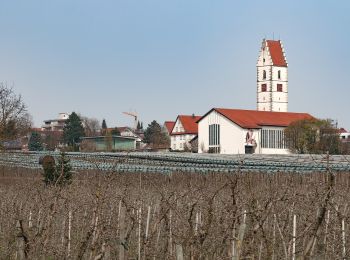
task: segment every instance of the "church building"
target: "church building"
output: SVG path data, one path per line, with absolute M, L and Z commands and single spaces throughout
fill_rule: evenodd
M 284 49 L 281 40 L 267 40 L 263 39 L 257 63 L 257 111 L 263 111 L 288 112 L 288 64 L 286 60 Z
M 290 124 L 295 121 L 303 119 L 312 119 L 313 117 L 306 113 L 294 113 L 288 112 L 288 66 L 283 46 L 281 40 L 267 40 L 263 39 L 257 62 L 257 110 L 245 110 L 226 108 L 213 108 L 198 120 L 198 153 L 205 153 L 236 154 L 252 153 L 263 154 L 288 154 L 289 152 L 284 139 L 284 129 Z

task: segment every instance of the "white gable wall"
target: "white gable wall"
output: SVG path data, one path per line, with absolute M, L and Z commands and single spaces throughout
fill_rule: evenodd
M 190 141 L 196 136 L 193 134 L 187 134 L 186 135 L 185 130 L 179 118 L 177 118 L 174 127 L 172 131 L 170 141 L 171 139 L 171 149 L 173 150 L 177 150 L 181 151 L 185 150 L 185 147 L 190 148 L 191 148 Z
M 204 153 L 208 152 L 209 148 L 209 125 L 214 124 L 220 124 L 220 154 L 245 154 L 245 139 L 247 130 L 242 128 L 226 118 L 214 110 L 201 120 L 198 124 L 198 153 Z M 258 130 L 254 130 L 254 135 L 258 135 Z
M 209 125 L 214 124 L 220 124 L 220 154 L 245 154 L 246 136 L 249 130 L 241 127 L 214 110 L 200 120 L 198 124 L 198 153 L 207 153 L 210 147 L 209 144 Z M 285 127 L 271 126 L 263 127 L 261 129 L 252 129 L 253 133 L 253 138 L 256 142 L 255 154 L 288 154 L 290 153 L 288 149 L 274 148 L 261 148 L 261 140 L 262 130 L 270 130 L 283 131 Z

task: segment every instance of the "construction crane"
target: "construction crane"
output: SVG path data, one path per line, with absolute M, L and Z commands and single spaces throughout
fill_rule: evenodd
M 135 131 L 137 128 L 137 124 L 138 122 L 137 117 L 138 119 L 137 114 L 136 112 L 123 112 L 123 114 L 134 117 L 134 127 Z

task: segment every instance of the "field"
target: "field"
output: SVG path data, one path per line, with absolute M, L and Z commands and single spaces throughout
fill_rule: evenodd
M 71 185 L 62 187 L 50 187 L 43 185 L 40 168 L 37 164 L 39 154 L 2 154 L 0 166 L 0 259 L 219 259 L 347 259 L 350 253 L 349 226 L 350 177 L 346 168 L 348 164 L 346 157 L 336 157 L 314 156 L 262 158 L 252 156 L 248 157 L 176 155 L 167 159 L 164 155 L 138 154 L 123 156 L 103 154 L 94 156 L 87 154 L 70 154 L 74 168 L 74 179 Z M 260 170 L 251 166 L 264 165 Z M 281 165 L 293 165 L 282 170 Z

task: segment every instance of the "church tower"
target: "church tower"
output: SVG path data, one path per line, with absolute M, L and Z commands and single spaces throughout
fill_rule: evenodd
M 288 67 L 282 43 L 280 40 L 267 40 L 263 39 L 263 40 L 257 63 L 257 111 L 263 111 L 288 112 Z

